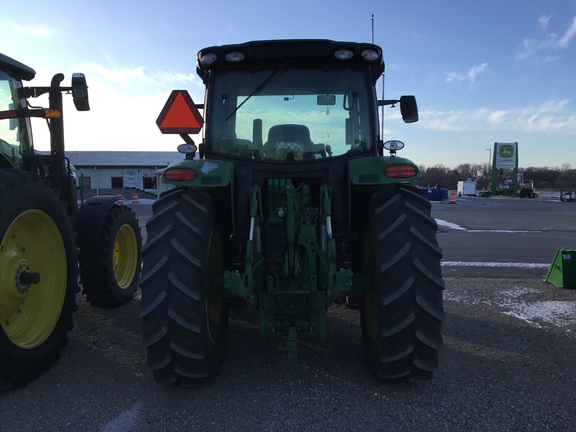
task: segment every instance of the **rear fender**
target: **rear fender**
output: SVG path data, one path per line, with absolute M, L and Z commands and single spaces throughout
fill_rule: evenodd
M 81 207 L 78 212 L 75 225 L 75 231 L 77 232 L 76 247 L 95 247 L 99 246 L 101 235 L 108 212 L 117 201 L 119 197 L 113 196 L 96 196 L 88 199 Z
M 363 158 L 353 159 L 348 164 L 348 170 L 350 182 L 356 185 L 369 185 L 388 184 L 404 182 L 409 182 L 420 178 L 421 174 L 416 164 L 408 159 L 396 156 L 373 156 Z M 386 175 L 386 170 L 391 167 L 397 167 L 401 169 L 406 166 L 406 172 L 412 171 L 415 174 L 401 177 L 391 177 Z

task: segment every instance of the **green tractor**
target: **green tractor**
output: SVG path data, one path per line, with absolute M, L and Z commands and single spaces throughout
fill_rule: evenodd
M 71 87 L 59 87 L 65 76 L 58 74 L 54 76 L 49 87 L 25 87 L 22 82 L 32 80 L 36 74 L 33 69 L 7 56 L 0 54 L 0 333 L 0 389 L 22 388 L 50 367 L 59 357 L 61 349 L 67 342 L 67 334 L 73 327 L 72 314 L 77 310 L 76 295 L 79 291 L 78 276 L 87 300 L 93 305 L 104 308 L 116 307 L 130 300 L 136 290 L 141 266 L 141 233 L 135 214 L 127 207 L 116 205 L 116 197 L 93 197 L 78 208 L 76 184 L 71 164 L 65 155 L 62 92 L 72 93 L 75 106 L 80 112 L 89 110 L 87 85 L 83 74 L 73 74 Z M 44 155 L 36 152 L 32 143 L 31 117 L 47 118 L 51 139 L 51 150 Z M 50 108 L 32 108 L 27 99 L 48 94 Z
M 500 184 L 499 184 L 496 190 L 496 195 L 508 196 L 512 196 L 513 194 L 513 188 L 507 183 L 502 183 Z
M 148 239 L 143 249 L 142 299 L 143 343 L 147 350 L 147 364 L 157 382 L 194 386 L 211 382 L 224 364 L 227 348 L 229 304 L 245 303 L 259 310 L 260 341 L 276 340 L 289 359 L 297 359 L 297 339 L 326 340 L 326 310 L 335 303 L 360 309 L 363 352 L 368 368 L 381 380 L 429 381 L 438 367 L 438 353 L 442 345 L 441 327 L 444 317 L 442 297 L 441 252 L 436 239 L 437 224 L 431 216 L 431 205 L 421 190 L 410 183 L 421 175 L 416 164 L 395 154 L 405 145 L 400 141 L 381 141 L 377 107 L 398 104 L 405 123 L 418 121 L 417 105 L 413 95 L 384 101 L 377 98 L 375 84 L 385 71 L 381 48 L 373 44 L 312 40 L 256 41 L 208 48 L 198 53 L 197 71 L 206 87 L 205 102 L 196 106 L 186 91 L 173 91 L 157 122 L 162 132 L 180 134 L 185 143 L 178 147 L 185 159 L 166 168 L 161 181 L 174 186 L 157 200 L 147 224 Z M 203 141 L 198 148 L 188 134 L 198 132 L 203 124 L 198 108 L 204 111 Z
M 520 198 L 536 198 L 536 191 L 534 187 L 534 182 L 531 180 L 525 180 L 520 183 L 519 186 L 518 194 Z

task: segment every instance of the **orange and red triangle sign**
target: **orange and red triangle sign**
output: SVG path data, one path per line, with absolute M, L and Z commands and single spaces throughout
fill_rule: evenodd
M 202 117 L 189 94 L 186 90 L 174 90 L 170 95 L 156 122 L 160 130 L 164 134 L 198 134 L 202 128 L 204 122 Z

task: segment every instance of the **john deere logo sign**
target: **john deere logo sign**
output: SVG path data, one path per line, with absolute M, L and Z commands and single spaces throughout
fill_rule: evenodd
M 515 168 L 516 164 L 516 143 L 503 144 L 499 143 L 497 145 L 497 153 L 496 168 Z
M 502 145 L 499 149 L 499 157 L 504 158 L 512 158 L 514 154 L 514 148 L 510 145 Z

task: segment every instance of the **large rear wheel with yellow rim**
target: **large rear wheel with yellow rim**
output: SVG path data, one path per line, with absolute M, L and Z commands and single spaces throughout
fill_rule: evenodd
M 77 309 L 75 298 L 78 289 L 76 251 L 71 224 L 62 205 L 52 190 L 47 187 L 37 175 L 15 170 L 1 170 L 0 176 L 0 390 L 22 387 L 48 369 L 59 357 L 61 348 L 67 343 L 67 332 L 73 327 L 72 314 Z
M 102 231 L 99 235 L 99 245 L 81 246 L 79 261 L 82 288 L 87 300 L 94 306 L 105 308 L 111 308 L 119 306 L 131 300 L 137 288 L 141 269 L 141 255 L 142 241 L 137 218 L 131 209 L 122 205 L 114 205 L 108 210 Z

